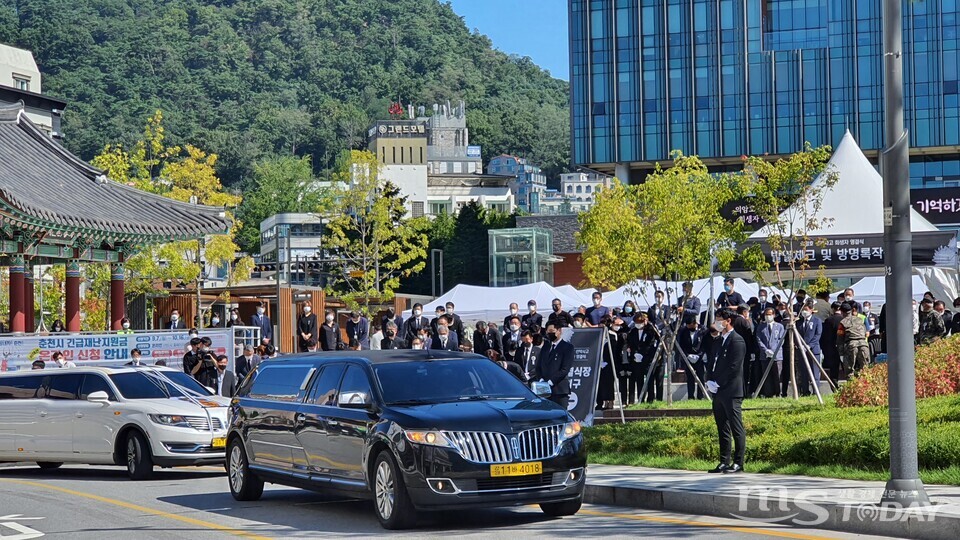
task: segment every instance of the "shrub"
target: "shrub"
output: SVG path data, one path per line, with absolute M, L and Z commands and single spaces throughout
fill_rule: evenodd
M 953 336 L 918 348 L 915 355 L 916 393 L 918 398 L 955 394 L 960 390 L 960 336 Z M 836 402 L 839 407 L 880 406 L 888 404 L 888 364 L 876 364 L 863 369 L 858 376 L 844 384 L 836 396 Z

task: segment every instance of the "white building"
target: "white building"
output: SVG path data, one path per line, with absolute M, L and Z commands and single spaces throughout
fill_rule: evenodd
M 407 197 L 407 210 L 412 217 L 421 217 L 426 214 L 427 198 L 427 144 L 426 123 L 416 120 L 393 120 L 389 121 L 378 121 L 368 132 L 368 147 L 381 164 L 380 178 L 388 181 L 397 186 L 403 196 Z
M 12 104 L 23 101 L 26 117 L 57 140 L 62 138 L 61 119 L 66 102 L 41 95 L 41 74 L 31 51 L 0 44 L 0 104 Z
M 262 221 L 259 228 L 261 237 L 260 252 L 256 259 L 257 264 L 270 264 L 281 263 L 281 281 L 294 284 L 318 286 L 322 283 L 320 273 L 313 273 L 300 269 L 291 273 L 285 265 L 290 262 L 314 260 L 322 256 L 321 245 L 325 221 L 320 215 L 309 213 L 284 213 L 270 216 Z M 266 272 L 259 277 L 268 277 Z
M 489 210 L 507 213 L 512 213 L 516 207 L 515 199 L 509 185 L 513 177 L 506 176 L 475 174 L 430 174 L 428 178 L 428 215 L 435 216 L 443 213 L 450 214 L 457 214 L 463 206 L 472 201 L 477 201 L 479 205 Z
M 539 167 L 528 163 L 524 158 L 503 154 L 490 160 L 487 169 L 487 174 L 508 175 L 514 177 L 511 187 L 517 199 L 517 204 L 523 211 L 533 214 L 540 213 L 539 203 L 543 193 L 546 189 L 546 177 Z
M 571 212 L 576 213 L 588 210 L 594 203 L 596 194 L 599 190 L 611 187 L 612 177 L 594 172 L 575 172 L 560 174 L 560 194 L 564 200 L 569 201 Z

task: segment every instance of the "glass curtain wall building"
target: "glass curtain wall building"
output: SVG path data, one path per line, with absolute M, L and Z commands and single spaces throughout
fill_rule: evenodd
M 837 145 L 848 128 L 868 156 L 875 160 L 883 145 L 881 0 L 570 0 L 572 156 L 575 163 L 639 182 L 656 162 L 669 160 L 672 149 L 700 156 L 714 171 L 737 167 L 745 155 L 778 155 L 802 150 L 804 143 Z M 910 131 L 912 188 L 960 186 L 960 106 L 958 102 L 958 0 L 904 0 L 906 128 Z

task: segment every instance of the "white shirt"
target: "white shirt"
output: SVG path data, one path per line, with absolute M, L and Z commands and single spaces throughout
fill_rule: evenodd
M 370 350 L 381 350 L 381 342 L 384 337 L 383 332 L 378 330 L 370 339 Z
M 222 388 L 224 377 L 224 371 L 219 371 L 218 369 L 217 391 L 218 394 L 222 394 Z

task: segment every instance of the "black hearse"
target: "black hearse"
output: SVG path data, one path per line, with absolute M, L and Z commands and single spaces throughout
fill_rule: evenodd
M 264 482 L 373 498 L 379 522 L 388 530 L 414 525 L 417 511 L 536 504 L 549 516 L 575 515 L 581 505 L 585 482 L 586 453 L 579 424 L 559 406 L 535 394 L 511 374 L 482 356 L 467 353 L 415 350 L 308 353 L 264 361 L 243 382 L 231 404 L 226 459 L 230 489 L 236 500 L 257 500 L 262 494 Z

